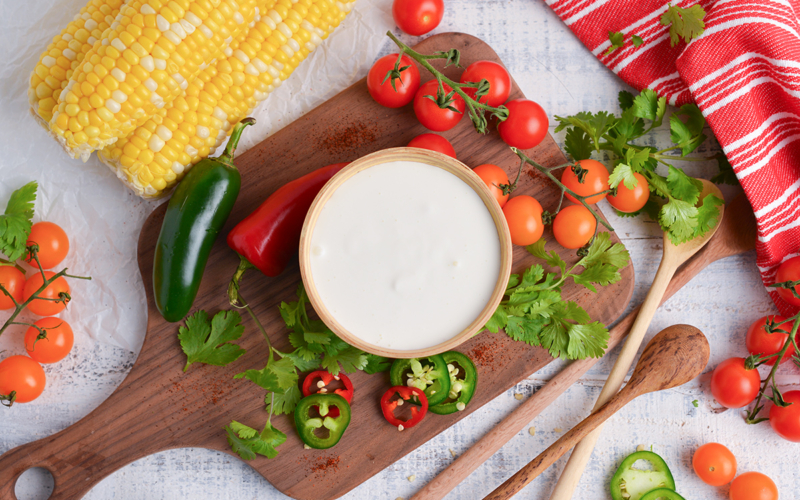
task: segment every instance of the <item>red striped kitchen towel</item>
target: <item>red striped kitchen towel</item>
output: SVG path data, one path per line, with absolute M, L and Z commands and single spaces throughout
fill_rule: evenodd
M 668 28 L 658 22 L 670 4 L 667 0 L 545 0 L 548 4 L 596 57 L 629 84 L 638 89 L 652 88 L 674 105 L 696 102 L 720 143 L 752 205 L 758 222 L 757 261 L 764 284 L 774 283 L 778 264 L 800 253 L 800 24 L 800 0 L 685 0 L 671 3 L 686 8 L 699 3 L 706 12 L 704 33 L 689 44 L 682 42 L 671 48 Z M 637 49 L 629 42 L 607 56 L 609 31 L 621 31 L 628 37 L 636 33 L 645 40 Z M 783 315 L 797 311 L 771 291 L 770 295 Z

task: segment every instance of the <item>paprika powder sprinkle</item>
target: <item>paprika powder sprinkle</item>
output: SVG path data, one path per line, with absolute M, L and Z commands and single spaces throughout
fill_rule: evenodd
M 330 132 L 319 144 L 320 148 L 325 150 L 329 153 L 335 155 L 340 155 L 351 152 L 359 148 L 375 141 L 377 137 L 372 127 L 365 123 L 359 121 L 351 124 L 343 128 L 337 127 Z

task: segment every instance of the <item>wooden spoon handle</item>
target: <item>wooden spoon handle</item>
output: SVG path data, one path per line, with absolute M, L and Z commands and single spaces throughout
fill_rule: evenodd
M 631 367 L 653 317 L 664 296 L 670 281 L 679 263 L 667 257 L 665 253 L 655 278 L 628 336 L 596 402 L 593 411 L 607 403 L 619 391 L 624 379 Z M 591 455 L 595 445 L 603 428 L 599 426 L 596 430 L 588 434 L 575 448 L 549 500 L 571 500 L 573 492 Z
M 496 500 L 507 499 L 513 496 L 542 473 L 592 431 L 597 428 L 621 408 L 638 395 L 634 390 L 623 390 L 598 410 L 593 413 L 564 435 L 552 445 L 526 465 L 487 496 L 483 500 Z

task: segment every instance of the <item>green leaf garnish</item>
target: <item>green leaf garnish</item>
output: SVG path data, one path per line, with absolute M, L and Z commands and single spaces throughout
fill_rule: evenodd
M 240 338 L 244 330 L 239 313 L 235 311 L 219 311 L 209 323 L 207 311 L 201 310 L 186 318 L 185 325 L 180 327 L 178 337 L 182 348 L 187 357 L 187 361 L 184 369 L 184 373 L 192 363 L 199 362 L 212 365 L 223 366 L 234 361 L 247 352 L 237 345 L 230 342 Z

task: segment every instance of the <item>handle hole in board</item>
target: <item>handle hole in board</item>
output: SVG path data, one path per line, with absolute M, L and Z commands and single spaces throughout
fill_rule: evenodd
M 24 471 L 19 477 L 15 485 L 15 495 L 18 500 L 46 500 L 52 495 L 54 488 L 54 479 L 49 470 L 39 467 L 34 467 Z

